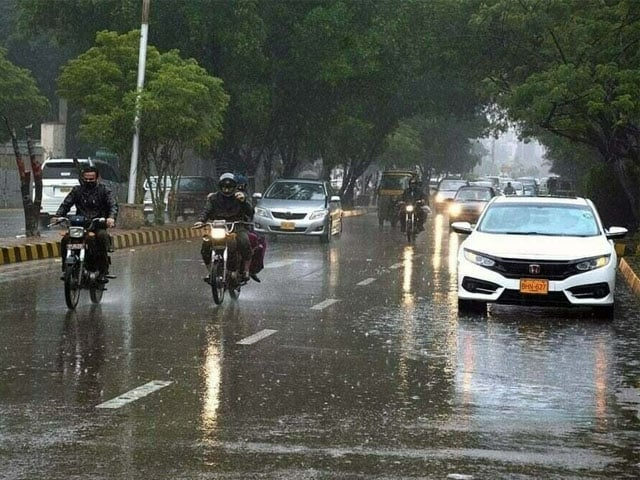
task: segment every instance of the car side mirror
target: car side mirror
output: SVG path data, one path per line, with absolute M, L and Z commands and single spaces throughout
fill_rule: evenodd
M 341 198 L 339 196 L 335 195 L 330 197 L 330 202 L 340 202 L 341 200 Z
M 252 199 L 258 200 L 262 198 L 262 194 L 258 192 L 254 193 L 253 192 Z
M 616 226 L 612 226 L 607 229 L 605 229 L 605 234 L 608 240 L 609 239 L 614 239 L 623 238 L 628 232 L 627 228 Z
M 473 229 L 472 225 L 468 222 L 454 222 L 451 224 L 451 228 L 454 232 L 462 234 L 470 234 L 473 230 Z

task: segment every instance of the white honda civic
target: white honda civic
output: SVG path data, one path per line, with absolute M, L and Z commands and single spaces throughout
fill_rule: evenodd
M 459 312 L 486 311 L 486 303 L 547 306 L 590 306 L 599 317 L 613 317 L 617 259 L 613 239 L 624 237 L 628 230 L 622 227 L 611 227 L 605 229 L 594 205 L 590 200 L 582 198 L 532 197 L 515 197 L 497 196 L 489 202 L 475 227 L 466 222 L 455 222 L 450 226 L 455 232 L 470 235 L 460 244 L 457 266 L 458 300 Z

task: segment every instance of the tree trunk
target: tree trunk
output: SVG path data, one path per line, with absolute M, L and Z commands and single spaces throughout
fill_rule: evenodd
M 29 208 L 25 208 L 26 234 L 27 237 L 40 236 L 38 225 L 39 216 L 41 208 L 42 196 L 42 166 L 36 155 L 33 147 L 32 134 L 32 124 L 25 128 L 27 142 L 27 146 L 30 158 L 31 170 L 34 182 L 34 199 Z
M 613 162 L 613 170 L 629 201 L 634 223 L 633 228 L 636 229 L 639 224 L 640 215 L 638 201 L 638 188 L 635 179 L 635 175 L 630 175 L 626 166 L 626 160 L 622 158 L 616 158 Z

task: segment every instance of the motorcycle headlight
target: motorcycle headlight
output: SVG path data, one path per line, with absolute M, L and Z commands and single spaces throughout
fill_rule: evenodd
M 576 265 L 577 270 L 583 272 L 592 270 L 603 267 L 609 264 L 610 259 L 610 255 L 605 255 L 603 256 L 595 257 L 588 259 L 583 260 Z
M 496 262 L 492 259 L 470 250 L 464 249 L 464 255 L 465 259 L 477 265 L 485 267 L 493 267 Z
M 210 233 L 210 237 L 215 240 L 221 240 L 225 239 L 226 235 L 226 229 L 224 228 L 211 228 Z
M 407 205 L 406 208 L 406 212 L 408 212 L 409 213 L 414 211 L 414 206 L 412 205 Z
M 75 226 L 71 226 L 70 228 L 69 226 L 69 237 L 74 238 L 82 238 L 84 235 L 84 227 Z
M 310 215 L 309 220 L 321 219 L 325 217 L 327 215 L 328 211 L 329 210 L 324 209 L 324 210 L 315 211 Z

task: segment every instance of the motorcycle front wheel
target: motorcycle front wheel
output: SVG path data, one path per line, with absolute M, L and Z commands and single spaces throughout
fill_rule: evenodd
M 408 242 L 411 243 L 415 240 L 415 230 L 414 221 L 413 217 L 409 216 L 406 221 L 406 233 Z
M 212 265 L 210 275 L 210 282 L 214 303 L 219 306 L 223 301 L 225 292 L 223 275 L 224 271 L 224 265 L 220 262 L 213 262 Z
M 70 309 L 75 309 L 78 303 L 80 295 L 81 273 L 81 268 L 79 263 L 71 265 L 67 265 L 65 269 L 64 282 L 64 290 L 66 306 Z
M 94 304 L 98 304 L 100 303 L 102 299 L 103 293 L 105 289 L 103 284 L 94 284 L 96 283 L 92 284 L 89 290 L 91 302 Z

